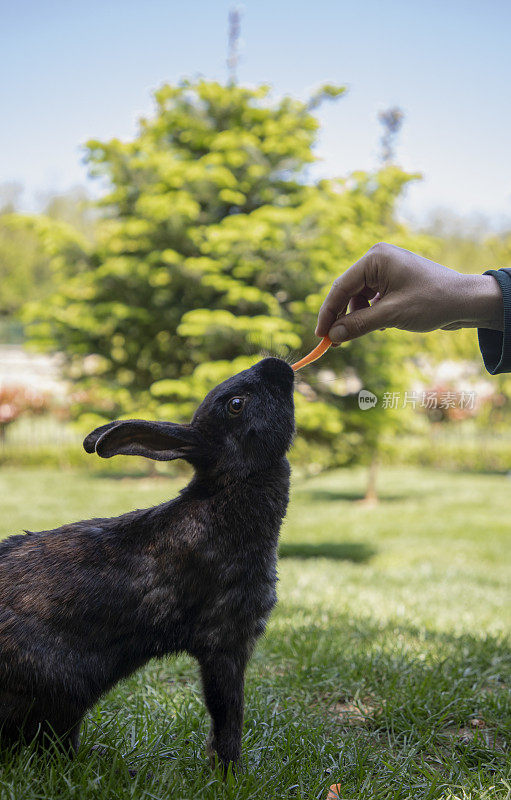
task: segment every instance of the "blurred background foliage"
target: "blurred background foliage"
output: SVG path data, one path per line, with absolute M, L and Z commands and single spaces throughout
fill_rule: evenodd
M 207 390 L 268 352 L 291 360 L 312 348 L 317 311 L 332 280 L 379 240 L 389 241 L 466 272 L 511 264 L 511 234 L 489 238 L 442 215 L 423 230 L 413 230 L 399 221 L 398 204 L 408 184 L 421 176 L 407 173 L 393 163 L 393 143 L 403 119 L 398 108 L 382 114 L 382 165 L 376 172 L 355 172 L 342 178 L 313 180 L 309 172 L 319 127 L 313 111 L 323 102 L 342 99 L 344 87 L 325 85 L 305 103 L 289 96 L 274 100 L 267 85 L 251 88 L 202 80 L 162 86 L 155 94 L 155 113 L 141 121 L 133 140 L 89 141 L 86 158 L 105 191 L 94 207 L 80 191 L 48 198 L 44 212 L 35 216 L 16 211 L 16 187 L 7 187 L 0 197 L 0 337 L 5 341 L 22 341 L 32 348 L 60 354 L 69 389 L 65 400 L 56 404 L 84 431 L 108 419 L 126 415 L 187 421 Z M 372 463 L 390 458 L 436 463 L 430 440 L 438 429 L 505 430 L 510 384 L 505 377 L 492 382 L 493 390 L 486 389 L 474 331 L 420 335 L 388 331 L 376 333 L 331 352 L 298 375 L 296 398 L 298 434 L 293 460 L 311 471 L 354 462 Z M 420 408 L 386 408 L 380 403 L 368 413 L 358 407 L 358 390 L 365 387 L 381 398 L 388 392 L 403 394 L 415 387 L 446 391 L 458 391 L 460 383 L 480 389 L 475 410 L 459 415 L 433 415 Z M 499 449 L 489 468 L 509 468 Z M 19 418 L 11 399 L 4 427 Z M 24 396 L 22 412 L 31 412 Z

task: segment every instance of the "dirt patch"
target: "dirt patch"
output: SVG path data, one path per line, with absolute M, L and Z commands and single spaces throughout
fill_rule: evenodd
M 369 697 L 362 700 L 355 700 L 351 701 L 337 702 L 329 706 L 329 713 L 337 718 L 344 725 L 351 727 L 364 726 L 375 722 L 375 717 L 382 711 L 382 704 L 377 704 L 374 698 Z
M 267 677 L 268 675 L 280 677 L 284 677 L 289 676 L 289 670 L 288 670 L 281 666 L 271 665 L 257 665 L 257 672 L 258 676 L 263 677 Z
M 495 695 L 509 689 L 508 685 L 504 682 L 499 680 L 497 681 L 493 681 L 490 683 L 488 683 L 482 687 L 481 692 L 484 695 Z
M 480 743 L 489 749 L 503 752 L 507 751 L 505 738 L 495 733 L 495 731 L 489 728 L 483 718 L 479 717 L 475 717 L 470 719 L 467 723 L 459 726 L 451 725 L 442 732 L 450 738 L 458 741 L 463 744 L 476 743 Z

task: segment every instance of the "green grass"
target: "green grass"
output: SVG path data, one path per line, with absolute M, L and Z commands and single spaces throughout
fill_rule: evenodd
M 446 798 L 511 800 L 511 768 L 508 748 L 511 741 L 511 659 L 506 635 L 510 624 L 511 482 L 503 476 L 468 476 L 429 470 L 388 468 L 380 477 L 381 503 L 373 509 L 358 503 L 365 479 L 363 471 L 341 471 L 295 483 L 281 548 L 279 604 L 248 668 L 243 774 L 224 783 L 207 766 L 203 746 L 208 724 L 194 662 L 186 656 L 152 663 L 111 692 L 86 718 L 78 757 L 71 763 L 57 754 L 40 758 L 28 749 L 16 757 L 4 753 L 0 758 L 0 798 L 171 798 L 175 800 L 198 798 L 325 798 L 329 784 L 340 783 L 344 800 Z M 5 468 L 0 475 L 2 506 L 0 537 L 24 529 L 42 529 L 87 516 L 108 515 L 157 502 L 174 494 L 181 480 L 100 477 L 86 474 Z

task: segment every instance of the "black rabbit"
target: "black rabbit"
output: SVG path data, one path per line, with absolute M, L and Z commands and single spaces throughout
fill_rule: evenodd
M 276 556 L 279 530 L 288 504 L 289 467 L 286 455 L 294 433 L 293 370 L 281 359 L 268 358 L 220 384 L 206 396 L 189 425 L 134 420 L 112 422 L 93 431 L 84 441 L 85 450 L 107 458 L 117 454 L 140 455 L 159 460 L 185 459 L 194 466 L 195 476 L 175 500 L 113 518 L 82 521 L 53 530 L 16 535 L 0 543 L 0 743 L 52 739 L 72 751 L 77 747 L 82 717 L 104 692 L 152 658 L 184 650 L 199 661 L 206 703 L 212 719 L 208 752 L 225 766 L 240 760 L 246 663 L 276 601 Z

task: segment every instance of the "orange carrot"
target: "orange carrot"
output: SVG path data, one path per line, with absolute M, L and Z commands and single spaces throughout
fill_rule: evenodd
M 307 365 L 312 363 L 320 358 L 328 349 L 332 343 L 329 337 L 325 336 L 319 344 L 307 355 L 291 366 L 294 371 L 296 371 Z
M 340 800 L 341 786 L 341 784 L 335 784 L 330 786 L 328 794 L 326 800 Z

